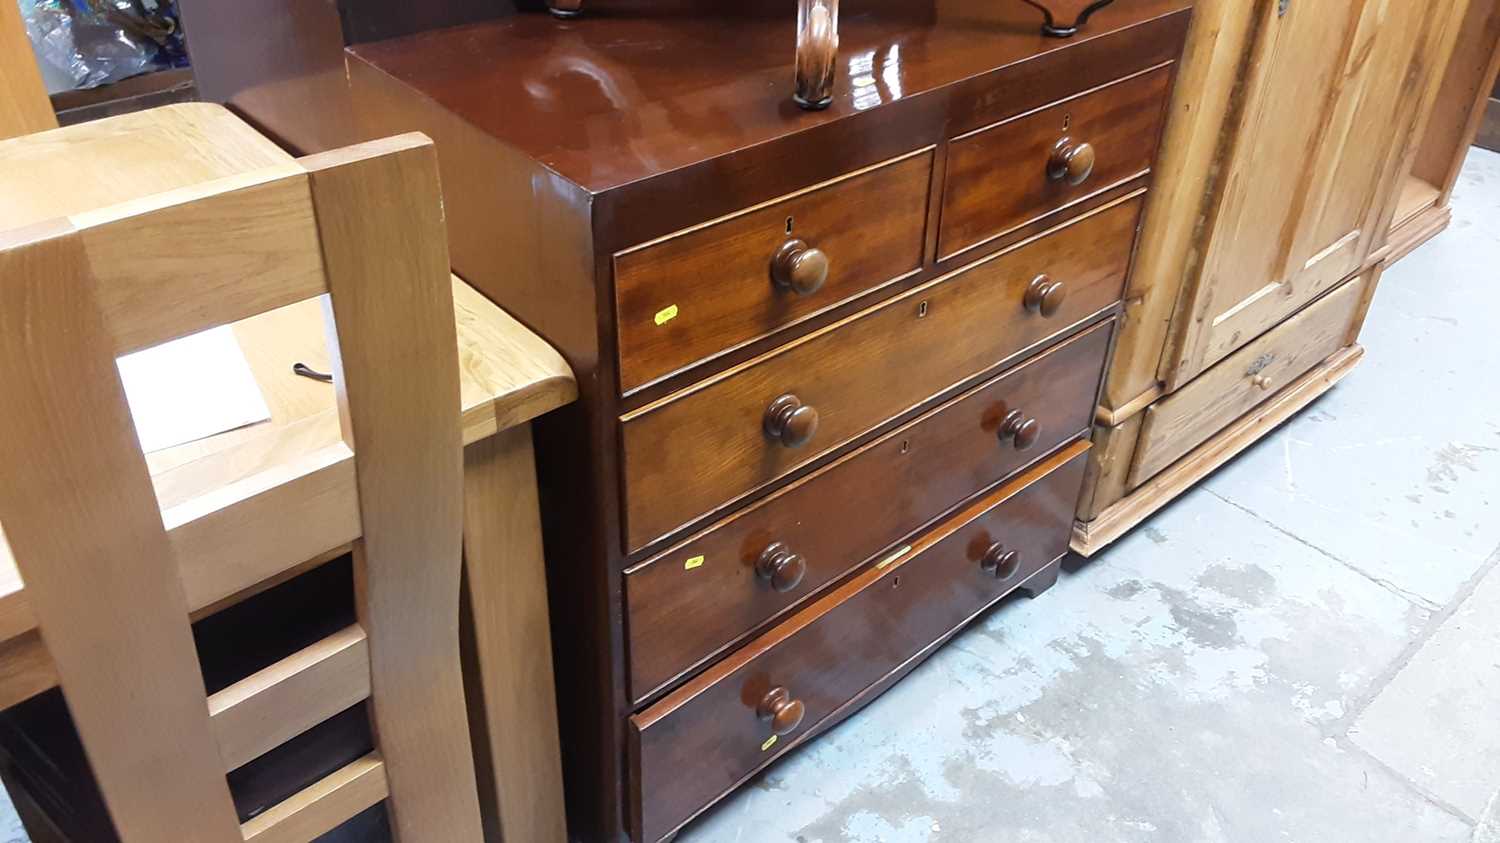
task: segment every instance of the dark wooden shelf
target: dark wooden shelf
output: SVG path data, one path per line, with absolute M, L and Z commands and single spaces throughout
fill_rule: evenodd
M 101 118 L 179 102 L 196 100 L 198 96 L 193 71 L 189 68 L 175 68 L 138 75 L 118 82 L 92 88 L 58 93 L 50 97 L 60 125 L 66 126 Z

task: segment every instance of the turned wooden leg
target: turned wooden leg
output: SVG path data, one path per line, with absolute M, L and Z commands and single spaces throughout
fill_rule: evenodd
M 1061 558 L 1050 563 L 1031 577 L 1018 589 L 1030 598 L 1035 598 L 1052 587 L 1057 582 L 1061 566 Z
M 582 0 L 548 0 L 548 7 L 550 12 L 555 16 L 561 18 L 570 18 L 578 16 L 581 12 Z

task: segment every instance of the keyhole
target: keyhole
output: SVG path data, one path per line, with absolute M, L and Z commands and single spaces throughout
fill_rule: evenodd
M 903 440 L 901 444 L 900 450 L 900 454 L 904 455 L 909 453 L 910 449 L 910 440 Z
M 1063 123 L 1063 130 L 1066 131 L 1070 129 L 1072 116 L 1071 113 L 1065 113 Z
M 793 230 L 794 220 L 792 216 L 790 216 L 786 219 L 785 230 L 787 235 L 792 234 Z
M 928 314 L 929 308 L 929 301 L 924 300 L 919 303 L 918 312 L 918 318 L 923 318 Z
M 899 588 L 901 583 L 901 579 L 899 575 L 893 577 L 892 585 L 893 589 Z

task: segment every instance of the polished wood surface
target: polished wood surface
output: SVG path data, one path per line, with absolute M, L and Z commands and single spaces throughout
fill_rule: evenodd
M 1103 324 L 936 409 L 706 531 L 631 569 L 625 577 L 632 697 L 638 701 L 807 598 L 893 542 L 934 519 L 955 502 L 965 500 L 1086 430 L 1113 324 Z M 780 591 L 759 576 L 759 561 L 773 546 L 801 557 L 805 571 L 798 586 Z M 997 439 L 1002 422 L 1014 408 L 1026 408 L 1038 437 L 1032 450 L 1025 453 Z M 857 521 L 846 518 L 848 512 L 862 513 Z
M 933 152 L 927 148 L 887 164 L 716 221 L 618 254 L 614 257 L 619 368 L 622 392 L 629 392 L 657 378 L 784 327 L 921 268 Z
M 356 47 L 355 56 L 428 96 L 487 135 L 499 138 L 590 192 L 601 193 L 647 177 L 713 159 L 925 93 L 1026 60 L 1044 59 L 1113 31 L 1160 19 L 1191 7 L 1189 0 L 1136 0 L 1100 10 L 1085 33 L 1070 40 L 1045 39 L 1037 33 L 1037 11 L 1018 2 L 966 1 L 940 4 L 912 3 L 910 14 L 844 11 L 840 29 L 840 67 L 829 109 L 806 113 L 791 106 L 789 92 L 790 5 L 779 15 L 659 11 L 643 6 L 626 15 L 590 16 L 563 24 L 544 15 L 523 15 Z M 676 62 L 661 60 L 663 45 L 693 44 L 688 55 L 715 57 L 686 69 Z M 1088 78 L 1054 79 L 1059 92 L 1038 91 L 1042 104 L 1089 86 Z M 1099 84 L 1129 70 L 1098 67 Z
M 622 419 L 627 550 L 636 550 L 692 520 L 775 479 L 932 397 L 942 385 L 959 382 L 992 369 L 996 363 L 1116 302 L 1124 283 L 1141 202 L 1129 198 L 1005 253 L 984 260 L 792 344 L 785 349 Z M 795 395 L 800 403 L 815 407 L 821 421 L 810 441 L 794 449 L 770 440 L 758 420 L 777 395 Z M 1029 312 L 1024 303 L 1026 290 L 1037 274 L 1067 280 L 1071 294 L 1052 318 Z
M 922 651 L 932 641 L 960 626 L 1063 556 L 1087 446 L 1081 443 L 1063 450 L 919 539 L 892 549 L 886 558 L 631 719 L 633 775 L 642 806 L 634 839 L 654 843 L 677 828 L 717 796 L 798 743 L 798 733 L 839 712 L 844 704 Z M 997 540 L 1019 554 L 1010 578 L 998 579 L 983 570 L 983 559 Z M 780 688 L 800 705 L 799 716 L 779 724 L 761 714 L 765 700 Z
M 631 673 L 624 572 L 814 472 L 1117 310 L 1148 170 L 1122 183 L 1091 191 L 1096 173 L 1075 190 L 1083 196 L 956 257 L 945 260 L 937 246 L 950 139 L 1015 118 L 1151 68 L 1171 68 L 1188 29 L 1190 0 L 1142 0 L 1108 6 L 1071 40 L 1042 37 L 1039 12 L 1025 4 L 964 0 L 844 3 L 838 73 L 828 110 L 805 112 L 791 103 L 789 8 L 760 0 L 711 10 L 669 0 L 595 0 L 568 22 L 530 13 L 350 49 L 347 70 L 361 133 L 419 129 L 435 139 L 442 169 L 455 271 L 556 345 L 580 377 L 580 402 L 538 425 L 537 435 L 571 834 L 583 840 L 625 840 L 638 797 L 626 787 L 627 718 L 640 708 Z M 727 341 L 623 392 L 618 254 L 698 228 L 930 147 L 932 160 L 919 262 L 907 276 L 894 267 L 837 298 L 830 295 L 848 255 L 784 225 L 757 251 L 751 295 L 772 291 L 808 310 L 769 329 L 728 324 Z M 1031 266 L 1015 278 L 988 275 L 992 301 L 1004 294 L 1008 314 L 955 319 L 954 295 L 958 270 L 1027 243 L 1083 215 L 1115 211 L 1131 204 L 1108 229 L 1058 259 L 1082 265 L 1100 256 L 1119 265 L 1112 282 Z M 1024 462 L 1042 453 L 1055 435 L 1044 408 L 1026 408 L 1003 443 L 997 417 L 984 445 Z M 768 594 L 796 579 L 797 557 L 808 567 L 787 600 L 813 595 L 819 561 L 800 540 L 766 563 L 770 579 L 754 580 Z M 862 347 L 880 350 L 874 360 L 825 339 L 884 304 L 901 309 L 885 339 L 867 336 Z M 648 330 L 677 323 L 693 312 L 676 299 L 640 309 Z M 661 523 L 637 536 L 625 524 L 628 507 L 644 501 Z M 1026 289 L 1044 273 L 1062 285 L 1026 307 Z M 727 445 L 704 437 L 703 411 L 734 434 Z M 849 401 L 805 388 L 815 370 Z M 773 363 L 797 382 L 753 384 Z M 680 401 L 692 404 L 669 425 L 652 419 Z M 651 451 L 632 450 L 643 423 L 653 427 Z M 963 326 L 940 339 L 922 324 L 933 320 Z M 1036 177 L 1046 183 L 1050 146 L 1034 161 Z M 1083 137 L 1095 151 L 1095 172 L 1105 166 L 1110 151 Z M 939 365 L 963 349 L 976 356 L 956 366 Z M 654 489 L 632 488 L 641 474 L 655 474 Z M 735 392 L 733 408 L 706 395 Z M 665 682 L 648 701 L 701 668 Z M 715 273 L 699 273 L 697 285 L 717 285 Z M 893 378 L 902 401 L 883 394 Z M 683 66 L 679 56 L 712 57 Z M 1074 176 L 1088 168 L 1080 150 Z M 757 560 L 774 541 L 753 548 Z
M 1155 157 L 1171 80 L 1171 67 L 1162 67 L 1081 95 L 1048 108 L 955 138 L 950 145 L 939 240 L 940 254 L 949 258 L 1023 225 L 1031 219 L 1148 172 Z
M 1348 344 L 1353 319 L 1369 286 L 1365 279 L 1357 278 L 1341 286 L 1226 359 L 1189 384 L 1146 410 L 1129 482 L 1132 487 L 1142 483 L 1264 401 Z

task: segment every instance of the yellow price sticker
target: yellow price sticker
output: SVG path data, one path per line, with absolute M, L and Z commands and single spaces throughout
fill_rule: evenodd
M 677 305 L 673 304 L 659 311 L 655 314 L 654 321 L 657 326 L 661 326 L 677 317 L 679 313 L 679 309 Z
M 778 740 L 778 736 L 772 734 L 761 746 L 761 751 L 763 752 L 767 751 L 775 745 Z
M 687 559 L 684 564 L 685 570 L 693 570 L 704 565 L 705 561 L 705 557 L 701 555 Z

